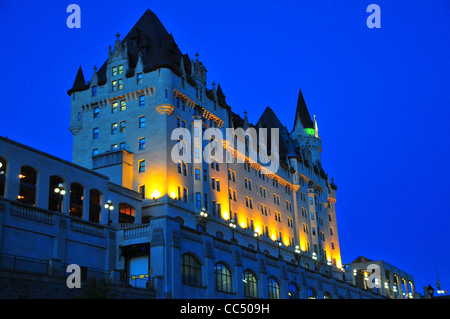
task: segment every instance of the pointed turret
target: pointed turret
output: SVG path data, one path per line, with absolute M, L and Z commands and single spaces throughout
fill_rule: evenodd
M 74 92 L 85 90 L 87 88 L 83 72 L 80 64 L 74 83 L 72 87 L 67 93 L 70 95 Z
M 302 123 L 300 123 L 304 129 L 310 128 L 314 129 L 314 125 L 312 121 L 308 110 L 301 90 L 300 88 L 299 93 L 297 107 L 295 116 L 294 129 L 299 123 L 298 124 L 299 120 Z

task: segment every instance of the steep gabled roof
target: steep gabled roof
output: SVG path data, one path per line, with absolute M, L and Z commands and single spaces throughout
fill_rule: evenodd
M 294 127 L 296 127 L 298 119 L 299 121 L 299 118 L 302 124 L 303 128 L 314 128 L 314 124 L 312 120 L 311 119 L 309 112 L 304 99 L 301 89 L 300 88 L 299 93 L 297 107 L 295 117 Z
M 72 88 L 67 92 L 70 96 L 72 92 L 82 91 L 86 89 L 87 88 L 83 73 L 81 66 L 80 66 L 77 73 L 74 83 L 72 87 Z
M 170 68 L 177 74 L 181 74 L 180 65 L 181 56 L 183 56 L 171 34 L 169 34 L 159 19 L 151 10 L 147 9 L 146 11 L 122 41 L 122 45 L 126 43 L 130 70 L 135 69 L 139 56 L 140 51 L 142 55 L 142 60 L 144 67 L 144 73 L 164 66 Z M 106 61 L 98 71 L 99 80 L 99 84 L 106 82 Z M 190 60 L 184 55 L 185 72 L 189 77 L 191 73 Z M 126 75 L 131 77 L 133 72 Z

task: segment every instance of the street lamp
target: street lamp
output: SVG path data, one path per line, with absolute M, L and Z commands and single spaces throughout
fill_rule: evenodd
M 259 233 L 255 231 L 254 234 L 255 239 L 256 238 L 257 244 L 257 248 L 258 252 L 260 250 L 259 245 L 259 238 L 260 234 Z
M 296 245 L 295 248 L 295 257 L 297 261 L 298 264 L 300 264 L 300 257 L 301 251 L 299 245 Z
M 58 211 L 62 212 L 62 199 L 66 192 L 64 188 L 62 183 L 59 183 L 57 187 L 54 190 L 55 193 L 58 194 Z
M 108 225 L 110 225 L 111 224 L 110 213 L 114 208 L 114 206 L 111 200 L 109 200 L 105 203 L 104 207 L 107 209 L 108 213 Z
M 282 243 L 280 238 L 277 239 L 278 250 L 279 254 L 278 253 L 278 258 L 282 258 L 281 251 L 281 247 Z
M 229 226 L 232 232 L 232 242 L 236 242 L 236 240 L 234 236 L 234 229 L 236 228 L 236 224 L 234 220 L 235 219 L 230 219 Z
M 208 213 L 207 213 L 205 208 L 202 208 L 202 209 L 199 214 L 200 214 L 201 217 L 206 218 L 208 217 Z

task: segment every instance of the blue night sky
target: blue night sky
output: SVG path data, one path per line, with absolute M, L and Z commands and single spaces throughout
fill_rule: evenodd
M 349 263 L 361 255 L 374 260 L 383 260 L 413 275 L 419 293 L 429 282 L 435 287 L 437 266 L 442 289 L 450 289 L 449 208 L 449 175 L 450 61 L 450 0 L 416 1 L 354 0 L 232 1 L 87 1 L 83 0 L 27 2 L 4 0 L 0 2 L 0 16 L 2 47 L 0 51 L 2 102 L 0 125 L 0 135 L 71 161 L 72 138 L 69 129 L 69 98 L 66 92 L 72 86 L 78 67 L 82 66 L 86 80 L 91 80 L 94 64 L 99 68 L 107 59 L 108 46 L 113 45 L 117 31 L 124 37 L 148 8 L 154 12 L 173 36 L 181 51 L 193 57 L 197 51 L 208 72 L 208 87 L 214 81 L 220 84 L 233 110 L 242 115 L 246 108 L 250 122 L 256 123 L 266 106 L 270 106 L 288 129 L 292 129 L 299 88 L 301 88 L 311 115 L 316 114 L 323 144 L 322 161 L 325 170 L 338 186 L 337 214 L 343 263 Z M 381 6 L 381 29 L 369 29 L 366 25 L 366 8 L 371 2 Z M 71 2 L 81 6 L 81 29 L 68 29 L 66 8 Z

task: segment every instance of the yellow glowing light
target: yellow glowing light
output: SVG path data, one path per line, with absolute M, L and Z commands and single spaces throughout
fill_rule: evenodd
M 229 215 L 227 211 L 223 211 L 222 213 L 222 217 L 226 220 L 230 219 L 229 218 Z
M 241 228 L 246 228 L 246 225 L 244 221 L 243 220 L 240 224 Z
M 274 242 L 276 239 L 276 237 L 274 233 L 272 233 L 271 237 Z
M 19 174 L 19 178 L 21 179 L 25 178 L 25 175 Z
M 176 199 L 177 197 L 177 196 L 175 192 L 176 191 L 172 191 L 170 194 L 170 195 L 172 199 Z
M 158 198 L 162 195 L 161 194 L 158 190 L 155 189 L 151 194 L 151 198 L 157 199 Z
M 255 232 L 259 234 L 260 236 L 261 232 L 261 231 L 259 226 L 256 226 L 256 228 Z

